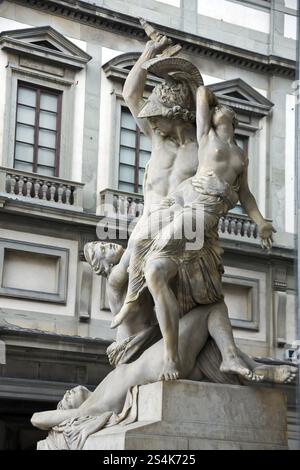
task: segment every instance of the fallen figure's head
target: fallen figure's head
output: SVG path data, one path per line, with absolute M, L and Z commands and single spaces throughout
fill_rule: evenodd
M 94 272 L 99 275 L 106 277 L 110 274 L 111 269 L 117 264 L 118 264 L 124 252 L 124 250 L 122 246 L 118 244 L 114 243 L 100 241 L 88 242 L 90 243 L 85 244 L 84 249 L 84 253 L 86 261 L 90 264 Z

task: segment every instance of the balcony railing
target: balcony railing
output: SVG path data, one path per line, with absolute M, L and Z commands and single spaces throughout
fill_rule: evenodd
M 142 215 L 144 208 L 143 195 L 136 193 L 132 193 L 116 190 L 107 189 L 100 192 L 100 199 L 101 203 L 100 210 L 101 215 L 123 219 L 131 220 Z M 244 237 L 248 239 L 256 239 L 258 236 L 258 229 L 256 224 L 246 215 L 232 212 L 229 212 L 225 217 L 221 217 L 219 223 L 219 229 L 220 235 L 224 234 Z
M 57 177 L 48 177 L 37 174 L 27 172 L 4 167 L 0 167 L 0 194 L 12 199 L 16 199 L 24 201 L 50 205 L 77 210 L 83 210 L 82 205 L 82 192 L 84 184 L 66 180 Z

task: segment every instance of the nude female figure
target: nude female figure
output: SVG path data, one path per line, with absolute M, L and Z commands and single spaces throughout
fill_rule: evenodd
M 225 106 L 220 106 L 215 96 L 208 88 L 202 86 L 197 89 L 196 123 L 198 144 L 198 167 L 195 175 L 181 183 L 176 190 L 170 193 L 169 200 L 174 202 L 168 210 L 163 207 L 159 212 L 163 223 L 165 218 L 168 222 L 162 230 L 158 228 L 153 237 L 154 218 L 157 217 L 157 210 L 148 214 L 152 239 L 148 240 L 148 225 L 146 231 L 140 230 L 133 243 L 129 268 L 129 287 L 122 309 L 114 318 L 112 328 L 120 325 L 126 316 L 138 311 L 136 304 L 146 285 L 153 297 L 157 316 L 164 340 L 165 347 L 164 352 L 165 362 L 160 378 L 178 378 L 180 374 L 180 361 L 178 353 L 178 321 L 182 312 L 173 292 L 171 284 L 180 271 L 182 258 L 185 254 L 186 237 L 174 237 L 177 233 L 181 235 L 185 217 L 197 217 L 197 207 L 203 208 L 204 216 L 201 222 L 204 230 L 204 247 L 207 251 L 207 276 L 212 282 L 211 291 L 214 287 L 217 295 L 212 299 L 208 288 L 206 296 L 197 302 L 205 304 L 222 299 L 220 283 L 219 260 L 212 254 L 219 249 L 217 241 L 219 218 L 224 215 L 240 201 L 245 210 L 258 225 L 263 247 L 272 248 L 272 232 L 276 232 L 273 226 L 263 218 L 248 185 L 247 176 L 248 158 L 234 140 L 234 131 L 237 121 L 235 114 L 231 109 Z M 229 331 L 229 318 L 222 317 L 210 322 L 210 334 L 216 340 L 223 357 L 222 370 L 248 375 L 236 351 L 232 335 Z M 221 333 L 214 327 L 215 323 L 223 334 L 227 333 L 227 346 L 224 350 L 218 343 Z M 169 211 L 176 206 L 177 214 L 169 221 Z M 198 269 L 203 271 L 203 266 L 199 264 Z M 191 207 L 195 209 L 191 214 Z M 199 255 L 205 252 L 200 250 Z

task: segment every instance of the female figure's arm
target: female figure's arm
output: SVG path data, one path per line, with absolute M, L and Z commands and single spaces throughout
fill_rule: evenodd
M 197 91 L 196 100 L 196 118 L 197 136 L 198 144 L 199 144 L 203 136 L 208 135 L 211 128 L 211 123 L 212 115 L 214 108 L 218 103 L 217 99 L 213 92 L 208 88 L 204 86 L 200 86 Z
M 265 220 L 258 208 L 257 203 L 254 196 L 251 192 L 248 185 L 248 173 L 247 169 L 248 163 L 242 175 L 239 193 L 239 198 L 242 205 L 244 209 L 251 219 L 258 225 L 258 229 L 261 240 L 261 244 L 263 248 L 269 249 L 272 247 L 273 239 L 272 233 L 277 231 L 272 225 L 272 224 Z

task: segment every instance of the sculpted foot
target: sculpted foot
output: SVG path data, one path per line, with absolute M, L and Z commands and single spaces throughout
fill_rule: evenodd
M 287 384 L 295 381 L 298 369 L 294 366 L 284 365 L 277 365 L 279 366 L 271 365 L 264 365 L 254 368 L 254 374 L 262 378 L 261 380 L 274 383 L 283 383 Z
M 258 382 L 264 379 L 249 369 L 243 361 L 237 356 L 233 356 L 222 362 L 220 369 L 221 372 L 233 374 L 237 374 L 249 381 L 254 381 Z
M 167 381 L 172 380 L 176 380 L 180 378 L 180 370 L 179 366 L 178 361 L 166 360 L 164 364 L 164 366 L 162 372 L 159 377 L 159 380 L 163 380 Z

